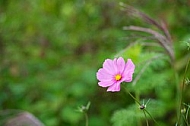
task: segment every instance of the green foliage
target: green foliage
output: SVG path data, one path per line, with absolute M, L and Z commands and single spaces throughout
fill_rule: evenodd
M 134 61 L 136 68 L 132 83 L 123 84 L 129 91 L 138 96 L 139 100 L 146 99 L 152 99 L 147 106 L 147 110 L 160 122 L 165 125 L 171 125 L 175 124 L 176 94 L 176 81 L 174 78 L 174 70 L 170 63 L 169 57 L 161 46 L 149 36 L 143 33 L 133 33 L 129 31 L 123 31 L 122 27 L 128 25 L 141 25 L 158 30 L 151 25 L 145 24 L 139 19 L 135 19 L 130 16 L 126 16 L 126 13 L 121 11 L 118 1 L 113 0 L 105 1 L 97 0 L 93 1 L 77 0 L 58 0 L 54 1 L 48 0 L 2 0 L 0 3 L 0 110 L 0 126 L 20 111 L 29 111 L 42 121 L 45 125 L 60 126 L 64 125 L 71 126 L 83 126 L 85 123 L 84 115 L 75 111 L 77 107 L 91 101 L 91 105 L 88 111 L 90 126 L 108 126 L 113 125 L 117 126 L 128 125 L 137 125 L 136 119 L 143 124 L 145 123 L 144 115 L 137 105 L 123 91 L 116 93 L 108 93 L 97 85 L 96 72 L 106 58 L 110 58 L 122 56 L 126 59 L 130 58 Z M 180 41 L 188 41 L 189 37 L 189 10 L 188 3 L 184 1 L 163 1 L 157 0 L 149 2 L 144 0 L 141 1 L 136 0 L 132 1 L 127 1 L 127 3 L 151 15 L 153 18 L 166 21 L 170 32 L 174 41 L 173 45 L 175 50 L 176 57 L 174 66 L 179 75 L 179 80 L 182 80 L 184 73 L 184 67 L 186 66 L 189 56 L 188 44 L 180 43 Z M 184 96 L 187 100 L 190 95 L 188 86 L 187 85 Z M 186 78 L 190 78 L 190 70 L 188 69 Z M 149 117 L 149 121 L 153 122 Z M 12 111 L 14 109 L 19 111 Z M 8 109 L 10 112 L 6 113 Z

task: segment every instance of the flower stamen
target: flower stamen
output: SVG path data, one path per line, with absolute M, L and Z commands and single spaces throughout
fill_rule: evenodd
M 115 77 L 116 82 L 117 81 L 121 80 L 122 76 L 119 74 L 118 73 Z

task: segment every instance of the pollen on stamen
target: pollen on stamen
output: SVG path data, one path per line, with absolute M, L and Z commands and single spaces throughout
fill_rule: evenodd
M 118 73 L 115 77 L 116 82 L 117 81 L 121 80 L 122 76 L 119 74 Z

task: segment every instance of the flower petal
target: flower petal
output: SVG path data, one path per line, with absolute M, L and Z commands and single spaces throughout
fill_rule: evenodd
M 131 82 L 132 80 L 132 76 L 134 72 L 135 66 L 131 60 L 132 59 L 128 59 L 127 63 L 126 64 L 125 69 L 123 73 L 124 81 L 127 82 Z
M 101 70 L 100 68 L 96 74 L 98 80 L 101 81 L 112 80 L 113 78 L 113 76 L 108 73 L 105 69 L 101 68 Z
M 119 73 L 123 73 L 123 71 L 125 68 L 125 62 L 123 58 L 121 57 L 120 56 L 117 60 L 117 68 Z
M 114 81 L 109 80 L 111 81 L 107 80 L 109 81 L 104 81 L 98 82 L 98 85 L 102 87 L 106 87 L 110 86 L 114 84 Z
M 107 91 L 115 92 L 120 91 L 120 82 L 117 82 L 115 83 L 108 88 Z
M 103 64 L 103 67 L 108 73 L 113 75 L 116 74 L 117 70 L 115 66 L 114 61 L 109 59 L 106 59 Z

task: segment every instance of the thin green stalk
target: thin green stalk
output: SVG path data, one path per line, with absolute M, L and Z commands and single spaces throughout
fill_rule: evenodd
M 140 103 L 129 91 L 123 86 L 125 90 L 135 101 L 140 107 L 141 104 Z
M 147 126 L 149 126 L 148 120 L 144 109 L 143 111 L 146 121 Z
M 180 103 L 179 101 L 179 108 L 177 114 L 178 112 L 178 118 L 177 123 L 178 125 L 181 119 L 181 110 L 183 99 L 183 92 L 185 85 L 185 80 L 187 72 L 189 65 L 190 59 L 189 57 L 188 62 L 185 69 L 183 80 L 181 91 L 180 90 L 179 97 L 180 95 L 179 99 Z M 178 88 L 180 89 L 179 85 Z
M 153 118 L 151 114 L 146 110 L 146 107 L 144 110 L 151 118 L 155 123 L 157 125 L 158 125 L 157 121 Z
M 181 94 L 179 82 L 179 78 L 178 74 L 176 70 L 174 70 L 175 77 L 176 81 L 175 79 L 176 83 L 177 97 L 176 107 L 177 117 L 178 121 L 177 119 L 177 124 L 178 124 L 181 117 L 180 118 L 181 114 L 181 96 L 182 98 Z
M 185 118 L 187 121 L 188 123 L 188 118 L 190 106 L 185 104 L 188 108 L 186 111 L 186 115 Z M 188 124 L 189 126 L 189 123 Z
M 186 125 L 187 126 L 189 126 L 188 122 L 183 114 L 182 116 Z
M 187 122 L 188 126 L 189 126 L 188 116 L 189 114 L 189 105 L 188 107 L 185 118 Z
M 139 93 L 135 92 L 135 97 L 137 101 L 140 101 L 140 97 Z M 142 126 L 141 120 L 140 117 L 137 121 L 138 126 Z M 139 108 L 137 108 L 136 111 L 139 112 Z M 136 104 L 140 105 L 137 103 L 136 103 Z
M 85 112 L 85 116 L 86 124 L 85 126 L 88 126 L 88 116 L 87 112 Z

